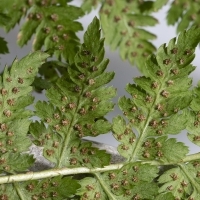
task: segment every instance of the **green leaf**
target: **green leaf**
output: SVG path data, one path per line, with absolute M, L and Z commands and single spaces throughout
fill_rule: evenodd
M 53 197 L 57 197 L 55 198 L 59 200 L 65 199 L 73 195 L 80 186 L 77 182 L 78 181 L 74 180 L 70 177 L 61 177 L 60 176 L 50 179 L 46 179 L 31 181 L 21 184 L 21 190 L 23 187 L 24 195 L 25 196 L 30 196 L 30 199 L 34 197 L 33 196 L 42 198 L 47 197 L 45 198 L 53 199 Z
M 167 14 L 167 22 L 169 25 L 173 25 L 176 24 L 177 26 L 177 32 L 183 31 L 193 26 L 198 26 L 199 20 L 200 18 L 198 14 L 199 8 L 199 3 L 195 1 L 189 1 L 182 0 L 178 1 L 174 1 L 172 2 Z
M 121 97 L 118 104 L 124 115 L 127 120 L 127 124 L 122 117 L 115 118 L 113 122 L 113 130 L 115 138 L 121 143 L 118 149 L 119 153 L 125 157 L 130 161 L 145 160 L 153 160 L 157 159 L 165 163 L 168 162 L 175 162 L 181 160 L 188 153 L 188 149 L 182 143 L 178 143 L 173 139 L 168 139 L 163 135 L 172 134 L 177 134 L 186 128 L 188 119 L 190 119 L 189 112 L 185 110 L 189 107 L 192 100 L 192 93 L 188 90 L 191 86 L 191 80 L 188 76 L 195 68 L 190 64 L 194 58 L 194 54 L 195 48 L 199 42 L 200 38 L 200 29 L 196 28 L 191 28 L 190 30 L 182 32 L 177 39 L 175 38 L 171 40 L 168 45 L 164 44 L 158 50 L 156 55 L 153 55 L 147 59 L 145 66 L 144 76 L 140 77 L 134 79 L 135 84 L 128 84 L 126 88 L 127 92 L 133 97 L 131 98 Z M 159 140 L 165 142 L 165 155 L 154 143 L 154 138 L 159 144 Z M 131 130 L 136 130 L 135 133 Z
M 157 196 L 156 199 L 157 200 L 174 200 L 174 196 L 169 192 L 165 192 L 167 193 L 163 193 Z
M 134 150 L 135 146 L 136 135 L 135 134 L 130 127 L 127 126 L 125 120 L 120 116 L 113 118 L 113 134 L 116 139 L 121 143 L 118 147 L 118 152 L 124 157 L 128 159 L 131 157 Z
M 44 45 L 44 49 L 50 54 L 55 55 L 59 59 L 64 58 L 68 60 L 72 59 L 75 55 L 78 49 L 79 43 L 79 39 L 76 35 L 76 31 L 77 32 L 83 29 L 81 24 L 76 21 L 79 17 L 83 15 L 83 11 L 79 8 L 74 6 L 68 5 L 66 3 L 62 2 L 59 4 L 49 2 L 45 2 L 44 5 L 35 2 L 29 11 L 28 15 L 27 20 L 23 25 L 18 35 L 18 44 L 23 47 L 30 39 L 35 32 L 35 37 L 33 43 L 33 50 L 40 50 Z
M 117 94 L 113 87 L 108 87 L 104 86 L 113 79 L 114 73 L 112 72 L 105 72 L 108 62 L 103 60 L 104 50 L 103 41 L 100 37 L 99 22 L 97 18 L 94 18 L 93 22 L 89 25 L 88 29 L 84 35 L 84 43 L 79 50 L 73 60 L 74 60 L 67 68 L 60 79 L 56 80 L 52 87 L 46 91 L 46 95 L 49 99 L 49 103 L 45 102 L 37 102 L 36 107 L 36 115 L 41 118 L 42 123 L 37 122 L 31 125 L 30 131 L 35 140 L 35 145 L 44 146 L 43 155 L 57 166 L 61 167 L 65 166 L 76 167 L 80 166 L 93 167 L 98 167 L 108 165 L 111 157 L 106 152 L 93 147 L 91 142 L 83 142 L 79 139 L 85 136 L 92 136 L 92 137 L 109 132 L 111 129 L 111 124 L 103 117 L 113 109 L 113 103 L 109 100 Z
M 5 14 L 4 13 L 0 13 L 0 26 L 4 26 L 8 23 L 9 23 L 10 18 Z
M 7 0 L 2 0 L 0 3 L 0 10 L 2 14 L 0 15 L 4 18 L 2 19 L 7 21 L 3 21 L 3 25 L 5 26 L 6 31 L 10 31 L 17 23 L 19 23 L 21 18 L 26 15 L 27 11 L 30 7 L 31 5 L 25 0 L 20 1 L 16 0 L 12 0 L 6 1 Z M 7 22 L 9 23 L 4 23 Z
M 34 99 L 30 94 L 32 89 L 31 85 L 38 71 L 38 69 L 43 62 L 48 56 L 47 54 L 39 52 L 35 52 L 23 58 L 19 61 L 15 60 L 12 65 L 9 69 L 6 67 L 0 79 L 0 92 L 1 90 L 0 99 L 0 152 L 0 157 L 1 163 L 0 170 L 9 173 L 14 173 L 17 171 L 19 172 L 27 170 L 34 162 L 34 160 L 32 156 L 25 154 L 28 150 L 32 143 L 27 135 L 30 123 L 31 122 L 27 119 L 32 116 L 32 112 L 26 109 L 26 107 L 32 104 Z
M 61 200 L 72 197 L 76 192 L 76 190 L 81 186 L 77 183 L 78 182 L 70 177 L 61 177 L 59 176 L 54 178 L 48 179 L 36 180 L 18 183 L 10 184 L 5 184 L 1 185 L 0 196 L 2 198 L 8 198 L 12 200 L 16 200 L 27 199 L 29 200 L 34 199 L 39 199 L 37 198 L 44 199 L 54 199 Z
M 193 163 L 193 166 L 190 162 L 185 164 L 181 164 L 178 166 L 174 168 L 168 170 L 161 175 L 158 180 L 160 184 L 162 184 L 159 190 L 159 193 L 168 192 L 172 193 L 175 199 L 176 198 L 186 198 L 184 197 L 198 199 L 199 197 L 199 189 L 200 184 L 198 176 L 198 167 L 197 169 Z
M 157 185 L 152 181 L 157 175 L 158 171 L 157 167 L 146 164 L 142 164 L 138 163 L 124 165 L 120 170 L 116 170 L 108 172 L 105 172 L 101 174 L 97 174 L 93 177 L 88 177 L 81 180 L 80 179 L 81 189 L 79 189 L 77 194 L 82 196 L 81 199 L 85 198 L 89 199 L 93 199 L 98 196 L 103 200 L 111 199 L 115 199 L 119 200 L 123 198 L 127 200 L 133 198 L 150 199 L 154 199 L 157 193 L 158 189 Z
M 150 9 L 154 10 L 159 9 L 159 5 L 155 6 L 153 2 L 149 2 L 127 1 L 122 1 L 118 0 L 114 3 L 111 1 L 105 1 L 101 7 L 100 18 L 103 32 L 105 36 L 106 40 L 105 40 L 112 50 L 120 49 L 119 50 L 120 55 L 123 60 L 128 59 L 131 64 L 136 64 L 141 71 L 143 66 L 144 62 L 140 61 L 156 50 L 153 44 L 149 41 L 156 38 L 156 36 L 143 28 L 145 26 L 152 26 L 156 25 L 158 21 L 153 17 L 145 12 L 144 8 L 148 8 L 146 4 L 150 3 L 149 13 L 151 13 Z M 112 26 L 112 29 L 109 28 Z
M 20 200 L 19 196 L 18 196 L 17 192 L 14 188 L 13 184 L 1 184 L 0 187 L 0 198 L 4 199 L 15 200 Z
M 105 151 L 100 151 L 90 145 L 93 143 L 87 142 L 81 143 L 79 140 L 75 139 L 74 140 L 70 140 L 70 144 L 68 144 L 68 148 L 65 153 L 69 155 L 65 161 L 68 165 L 76 165 L 79 163 L 83 166 L 87 165 L 89 167 L 97 167 L 104 166 L 104 163 L 109 163 L 110 159 L 110 156 L 105 154 Z M 51 129 L 49 128 L 46 129 L 45 125 L 41 123 L 37 122 L 34 123 L 30 125 L 30 131 L 35 139 L 34 142 L 36 145 L 44 147 L 43 152 L 44 157 L 52 162 L 56 164 L 59 163 L 59 158 L 62 152 L 63 145 L 60 145 L 64 143 L 64 139 L 60 136 L 57 134 L 53 133 Z M 110 124 L 107 125 L 109 125 L 105 131 L 110 130 Z M 92 126 L 93 130 L 95 130 L 95 125 Z M 101 125 L 104 125 L 104 129 L 107 126 L 101 123 Z
M 188 119 L 187 128 L 186 128 L 188 132 L 188 137 L 190 141 L 199 146 L 200 146 L 200 135 L 199 131 L 200 123 L 200 87 L 198 83 L 198 86 L 193 89 L 193 99 L 190 106 L 191 108 L 189 113 L 188 114 Z
M 154 3 L 154 8 L 153 6 L 154 11 L 158 11 L 159 10 L 165 5 L 168 3 L 168 0 L 156 0 Z
M 79 183 L 81 186 L 81 187 L 77 192 L 76 194 L 82 197 L 79 199 L 83 200 L 85 198 L 90 199 L 101 198 L 103 200 L 107 200 L 109 199 L 105 192 L 104 192 L 100 183 L 95 178 L 91 177 L 87 177 L 79 181 Z
M 26 19 L 20 29 L 17 42 L 21 47 L 25 45 L 32 37 L 35 33 L 33 44 L 33 50 L 41 50 L 44 45 L 44 48 L 49 54 L 54 55 L 59 59 L 63 58 L 69 61 L 74 57 L 77 51 L 80 44 L 79 39 L 76 35 L 77 31 L 83 30 L 81 23 L 75 21 L 84 14 L 81 8 L 69 5 L 68 4 L 69 1 L 58 0 L 54 1 L 31 1 L 27 2 L 26 0 L 18 1 L 20 0 L 9 0 L 9 2 L 2 0 L 0 3 L 0 9 L 2 18 L 0 22 L 4 25 L 7 31 L 13 28 L 22 18 Z
M 18 172 L 27 171 L 28 168 L 33 165 L 33 164 L 35 160 L 31 154 L 31 156 L 27 154 L 21 154 L 17 152 L 17 153 L 8 152 L 4 154 L 3 155 L 1 158 L 1 162 L 3 162 L 1 166 L 1 168 L 4 168 L 0 171 L 4 171 L 9 173 L 13 173 Z M 23 140 L 24 144 L 26 141 L 27 140 Z M 17 140 L 16 142 L 18 142 Z
M 0 53 L 3 54 L 9 53 L 8 47 L 7 46 L 7 42 L 3 39 L 5 38 L 0 37 Z
M 55 1 L 31 1 L 27 2 L 26 0 L 18 1 L 20 0 L 10 0 L 9 2 L 2 0 L 0 3 L 0 7 L 2 19 L 0 22 L 4 25 L 7 31 L 13 28 L 22 18 L 26 18 L 25 22 L 24 22 L 18 35 L 18 44 L 23 47 L 31 38 L 35 32 L 35 37 L 33 43 L 33 50 L 40 50 L 44 45 L 44 49 L 48 51 L 50 55 L 55 55 L 59 59 L 63 58 L 69 61 L 73 58 L 76 53 L 78 49 L 79 43 L 79 39 L 75 33 L 83 29 L 81 24 L 74 20 L 76 20 L 85 13 L 80 8 L 66 4 L 70 1 L 57 0 Z
M 171 6 L 169 10 L 168 9 L 167 18 L 167 22 L 169 25 L 173 25 L 178 22 L 178 18 L 179 19 L 181 15 L 183 10 L 182 7 L 176 6 L 175 7 L 172 3 Z
M 168 138 L 165 136 L 161 136 L 163 137 L 158 137 L 157 139 L 153 139 L 149 138 L 145 141 L 144 140 L 143 146 L 140 151 L 141 151 L 141 159 L 146 157 L 146 159 L 157 160 L 160 162 L 165 163 L 171 163 L 181 161 L 189 152 L 189 150 L 187 146 L 180 142 L 177 142 L 175 138 L 166 139 Z
M 103 0 L 97 0 L 99 1 L 95 0 L 84 0 L 81 5 L 82 10 L 86 13 L 90 13 L 92 10 L 93 9 L 98 9 L 96 8 L 100 5 L 99 4 L 103 2 Z
M 27 44 L 27 42 L 31 39 L 32 35 L 36 32 L 37 27 L 40 25 L 40 21 L 36 20 L 28 20 L 28 22 L 22 25 L 23 26 L 19 29 L 24 30 L 20 32 L 17 37 L 18 37 L 18 43 L 20 47 L 21 45 L 21 47 Z

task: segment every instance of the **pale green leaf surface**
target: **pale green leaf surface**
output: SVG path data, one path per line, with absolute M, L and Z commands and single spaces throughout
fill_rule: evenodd
M 84 200 L 86 197 L 88 200 L 92 200 L 95 199 L 96 195 L 99 195 L 102 200 L 109 200 L 108 196 L 106 194 L 103 190 L 102 187 L 99 182 L 95 178 L 91 177 L 87 177 L 79 181 L 79 183 L 81 186 L 80 190 L 79 188 L 76 194 L 79 195 L 81 200 Z
M 43 152 L 43 156 L 47 159 L 53 163 L 57 163 L 59 162 L 58 158 L 60 155 L 62 145 L 61 147 L 61 145 L 63 142 L 63 138 L 58 134 L 53 133 L 53 131 L 49 128 L 46 129 L 45 125 L 43 123 L 35 122 L 36 123 L 32 123 L 30 127 L 30 131 L 34 138 L 34 141 L 33 141 L 35 145 L 44 147 Z M 53 155 L 55 156 L 52 156 Z
M 82 10 L 86 13 L 90 13 L 93 9 L 96 9 L 99 5 L 99 4 L 103 2 L 103 0 L 83 0 L 82 4 L 81 5 Z
M 4 169 L 2 171 L 8 172 L 9 173 L 13 173 L 27 171 L 28 168 L 33 165 L 35 160 L 32 155 L 16 153 L 9 152 L 4 154 L 1 159 L 5 159 L 5 163 L 0 167 Z M 23 144 L 24 143 L 26 143 L 26 140 L 23 140 Z M 21 142 L 22 144 L 22 141 L 20 141 Z M 18 142 L 17 140 L 16 142 Z M 20 144 L 19 142 L 18 144 Z M 27 142 L 28 144 L 28 141 Z
M 194 58 L 194 51 L 200 39 L 200 29 L 196 28 L 191 28 L 190 30 L 182 32 L 177 39 L 175 38 L 171 40 L 168 45 L 164 44 L 158 50 L 156 55 L 148 58 L 146 62 L 146 69 L 143 76 L 134 79 L 135 84 L 128 84 L 126 89 L 132 98 L 128 98 L 124 97 L 120 98 L 118 105 L 123 112 L 124 116 L 128 119 L 127 125 L 128 129 L 133 128 L 137 131 L 135 135 L 130 130 L 128 136 L 124 137 L 124 132 L 118 133 L 113 128 L 114 135 L 118 138 L 126 137 L 126 144 L 123 140 L 118 149 L 121 154 L 123 147 L 125 152 L 122 155 L 133 161 L 137 160 L 140 153 L 140 160 L 144 159 L 146 160 L 159 159 L 163 162 L 174 162 L 177 160 L 181 160 L 188 153 L 188 149 L 181 143 L 177 143 L 170 139 L 166 141 L 166 145 L 165 154 L 161 151 L 158 150 L 156 146 L 149 146 L 147 141 L 152 137 L 158 137 L 169 134 L 177 134 L 186 128 L 189 114 L 184 110 L 189 107 L 192 97 L 192 92 L 187 90 L 191 87 L 192 81 L 188 76 L 195 68 L 190 64 Z M 174 151 L 171 157 L 167 155 L 171 148 L 177 149 L 178 154 Z M 131 135 L 133 137 L 132 148 L 128 147 Z M 175 144 L 176 148 L 173 147 Z
M 58 0 L 54 1 L 32 1 L 28 2 L 25 0 L 9 0 L 9 2 L 2 0 L 0 3 L 0 9 L 2 13 L 2 24 L 3 22 L 7 31 L 8 31 L 16 25 L 22 18 L 26 19 L 22 26 L 18 35 L 18 44 L 23 47 L 31 38 L 35 32 L 35 37 L 33 41 L 33 50 L 41 50 L 42 47 L 50 53 L 48 54 L 55 55 L 59 59 L 63 58 L 67 60 L 71 60 L 77 52 L 79 44 L 79 39 L 76 35 L 76 32 L 83 30 L 81 23 L 75 21 L 84 14 L 81 8 L 70 5 L 68 5 L 68 1 L 66 2 Z M 8 17 L 8 23 L 5 24 L 5 17 Z
M 199 190 L 200 182 L 198 176 L 198 167 L 195 167 L 194 161 L 193 165 L 190 163 L 182 164 L 174 168 L 168 170 L 161 175 L 158 180 L 160 184 L 162 184 L 159 190 L 160 193 L 166 192 L 170 191 L 173 195 L 174 197 L 179 198 L 184 198 L 188 197 L 196 199 L 200 198 L 199 197 Z
M 184 143 L 179 142 L 174 138 L 167 139 L 167 137 L 165 136 L 161 136 L 156 139 L 148 138 L 145 142 L 144 140 L 143 146 L 140 151 L 141 155 L 141 159 L 145 157 L 146 157 L 147 161 L 149 159 L 154 160 L 158 160 L 159 162 L 166 163 L 180 162 L 189 152 L 189 151 L 188 147 L 183 144 Z
M 173 197 L 172 193 L 168 192 L 164 193 L 162 193 L 157 196 L 155 200 L 174 200 L 174 195 Z
M 184 30 L 189 28 L 192 26 L 198 26 L 199 20 L 200 18 L 198 14 L 199 8 L 199 2 L 197 1 L 190 1 L 184 0 L 181 0 L 177 1 L 173 1 L 171 4 L 167 14 L 167 21 L 169 25 L 172 25 L 177 24 L 177 32 L 184 31 Z
M 106 38 L 106 42 L 110 47 L 113 50 L 119 49 L 120 56 L 123 60 L 128 59 L 131 64 L 135 64 L 142 70 L 143 61 L 141 64 L 141 58 L 142 60 L 150 54 L 155 51 L 155 46 L 154 48 L 153 44 L 149 41 L 156 38 L 156 36 L 148 31 L 141 28 L 144 26 L 154 26 L 158 22 L 155 18 L 150 15 L 144 14 L 144 11 L 142 7 L 143 2 L 141 3 L 137 1 L 122 1 L 118 0 L 115 2 L 110 1 L 103 3 L 100 13 L 100 18 L 103 32 Z M 150 9 L 153 8 L 158 9 L 159 6 L 154 7 L 151 3 Z M 112 26 L 112 29 L 109 28 Z M 151 11 L 148 12 L 151 13 Z
M 119 199 L 124 199 L 128 200 L 132 198 L 154 199 L 156 194 L 157 194 L 158 188 L 155 183 L 152 182 L 157 175 L 158 171 L 157 167 L 146 164 L 140 164 L 139 162 L 132 164 L 127 164 L 120 169 L 121 170 L 116 170 L 100 174 L 96 174 L 94 177 L 89 177 L 81 180 L 80 183 L 82 187 L 78 191 L 77 195 L 82 195 L 81 199 L 84 199 L 86 197 L 89 199 L 94 199 L 95 195 L 99 195 L 103 200 L 112 199 L 121 200 Z
M 75 165 L 77 166 L 78 164 L 82 166 L 93 167 L 97 167 L 102 166 L 110 160 L 110 156 L 109 155 L 105 155 L 105 151 L 98 151 L 96 148 L 92 147 L 90 142 L 87 142 L 81 143 L 81 141 L 77 139 L 72 140 L 71 138 L 69 145 L 68 143 L 68 148 L 66 148 L 66 154 L 68 154 L 68 158 L 65 158 L 66 165 L 71 165 L 71 166 Z M 44 147 L 43 152 L 44 157 L 50 161 L 55 164 L 59 163 L 59 159 L 62 151 L 64 141 L 63 137 L 62 137 L 54 132 L 49 128 L 46 129 L 45 125 L 41 123 L 37 122 L 33 123 L 32 123 L 30 127 L 30 131 L 34 138 L 34 142 L 37 146 L 41 146 Z M 110 124 L 107 124 L 107 128 L 106 130 L 106 125 L 101 123 L 101 125 L 104 125 L 104 130 L 101 130 L 102 133 L 104 131 L 110 130 Z M 95 124 L 91 127 L 94 132 L 95 131 L 100 131 L 97 127 L 96 129 Z
M 61 177 L 59 176 L 54 178 L 48 179 L 36 180 L 18 183 L 10 184 L 2 184 L 0 187 L 0 198 L 4 199 L 15 200 L 27 199 L 28 200 L 39 199 L 43 199 L 52 200 L 56 198 L 56 200 L 71 199 L 70 197 L 74 197 L 73 196 L 78 188 L 80 188 L 80 184 L 75 180 L 70 177 Z
M 0 141 L 1 145 L 0 150 L 0 158 L 2 161 L 1 167 L 1 171 L 5 171 L 9 173 L 13 173 L 16 171 L 23 171 L 28 169 L 34 162 L 33 157 L 25 154 L 21 155 L 21 153 L 26 152 L 31 145 L 31 142 L 27 135 L 30 123 L 29 117 L 32 116 L 32 112 L 25 109 L 28 106 L 33 103 L 34 98 L 29 94 L 32 88 L 31 85 L 38 70 L 44 59 L 45 59 L 49 56 L 47 54 L 40 52 L 36 52 L 31 54 L 30 54 L 20 60 L 19 61 L 15 60 L 9 69 L 6 67 L 1 78 L 1 84 L 0 82 L 1 91 L 0 100 L 1 104 L 0 113 L 1 118 L 0 123 Z
M 193 99 L 191 103 L 191 107 L 193 111 L 197 111 L 196 112 L 200 110 L 200 105 L 199 107 L 200 103 L 200 86 L 199 85 L 193 89 L 193 95 L 194 93 Z
M 29 16 L 24 24 L 21 29 L 18 35 L 18 44 L 21 46 L 25 45 L 30 39 L 32 35 L 36 32 L 35 37 L 33 44 L 33 50 L 40 50 L 44 45 L 44 49 L 48 51 L 50 54 L 54 55 L 59 59 L 64 58 L 69 61 L 75 54 L 77 50 L 79 44 L 79 40 L 77 36 L 76 37 L 76 32 L 83 29 L 81 23 L 74 21 L 84 14 L 81 9 L 77 7 L 65 4 L 65 5 L 61 4 L 60 6 L 55 4 L 51 5 L 49 1 L 46 6 L 36 5 L 30 10 Z
M 172 3 L 171 6 L 169 10 L 168 11 L 167 18 L 167 22 L 169 25 L 173 25 L 177 22 L 179 18 L 182 14 L 182 7 L 178 6 L 174 6 Z
M 190 112 L 188 114 L 188 119 L 187 128 L 186 128 L 188 132 L 188 137 L 190 141 L 199 146 L 200 146 L 200 135 L 199 131 L 200 121 L 200 90 L 199 83 L 193 90 L 193 99 L 190 106 L 191 108 Z
M 85 136 L 92 136 L 92 137 L 109 132 L 111 128 L 111 124 L 103 116 L 112 110 L 114 105 L 110 100 L 116 95 L 116 90 L 111 87 L 105 87 L 105 85 L 112 80 L 114 73 L 112 72 L 105 72 L 108 62 L 109 61 L 103 61 L 103 56 L 104 52 L 103 41 L 100 37 L 99 26 L 99 22 L 97 18 L 95 18 L 88 28 L 84 36 L 84 42 L 74 59 L 73 63 L 67 67 L 67 70 L 60 79 L 56 81 L 51 88 L 47 90 L 46 95 L 50 102 L 37 102 L 36 107 L 36 115 L 40 117 L 43 123 L 47 124 L 49 128 L 45 128 L 44 124 L 35 123 L 31 127 L 31 134 L 34 135 L 36 144 L 44 147 L 43 153 L 45 157 L 59 167 L 66 166 L 76 167 L 80 166 L 93 167 L 103 166 L 109 164 L 110 159 L 110 155 L 107 155 L 105 151 L 99 150 L 91 146 L 91 143 L 82 143 L 79 139 Z M 40 125 L 43 130 L 38 140 L 37 139 L 37 132 L 40 128 Z M 51 141 L 47 139 L 49 137 L 53 139 Z M 57 142 L 56 145 L 51 142 Z
M 72 197 L 73 195 L 80 186 L 77 182 L 77 181 L 73 179 L 70 177 L 61 177 L 60 176 L 53 178 L 49 179 L 45 179 L 33 181 L 26 182 L 21 184 L 20 187 L 23 192 L 24 197 L 29 197 L 30 199 L 34 196 L 38 198 L 44 199 L 44 197 L 49 200 L 53 200 L 55 196 L 56 198 L 56 200 L 60 200 L 67 199 L 71 196 Z
M 9 22 L 5 24 L 4 24 L 6 31 L 10 31 L 17 23 L 19 23 L 21 18 L 26 14 L 27 10 L 28 9 L 30 5 L 29 6 L 25 0 L 20 1 L 18 0 L 11 0 L 7 1 L 5 0 L 1 0 L 0 3 L 0 10 L 2 14 L 7 16 L 8 19 L 5 20 Z
M 118 147 L 118 152 L 124 157 L 128 159 L 130 158 L 134 150 L 135 146 L 136 135 L 135 134 L 130 128 L 131 127 L 127 127 L 125 120 L 120 116 L 113 118 L 113 134 L 116 139 L 117 140 L 121 143 L 120 144 Z
M 14 187 L 13 184 L 1 184 L 0 187 L 0 198 L 4 199 L 15 200 L 21 200 L 17 193 L 17 192 Z
M 40 21 L 36 20 L 29 20 L 28 23 L 23 24 L 21 28 L 21 30 L 22 30 L 26 30 L 22 32 L 22 31 L 18 34 L 18 45 L 21 47 L 27 44 L 27 42 L 31 39 L 32 35 L 36 32 L 37 28 L 40 24 Z
M 168 119 L 164 120 L 163 124 L 164 123 L 168 124 L 167 125 L 165 129 L 164 129 L 167 134 L 177 134 L 181 132 L 182 129 L 183 131 L 186 127 L 187 117 L 187 115 L 183 114 L 177 114 L 173 115 Z M 187 106 L 189 104 L 188 102 Z M 161 123 L 162 125 L 162 120 Z
M 158 11 L 160 9 L 169 2 L 167 1 L 169 0 L 156 0 L 154 3 L 154 9 L 153 7 L 154 11 Z

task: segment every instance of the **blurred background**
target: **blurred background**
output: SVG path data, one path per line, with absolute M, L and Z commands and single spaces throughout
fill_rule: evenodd
M 105 47 L 106 49 L 106 53 L 105 57 L 109 58 L 110 62 L 107 71 L 115 71 L 115 77 L 113 81 L 109 84 L 117 88 L 117 96 L 114 100 L 115 103 L 117 103 L 119 97 L 128 95 L 124 89 L 127 83 L 133 83 L 133 77 L 139 76 L 141 75 L 135 66 L 131 66 L 128 61 L 123 61 L 121 60 L 117 51 L 113 52 L 109 51 L 109 47 Z M 19 59 L 23 57 L 31 51 L 31 41 L 25 46 L 21 49 L 16 43 L 17 35 L 19 31 L 19 26 L 16 26 L 13 30 L 7 33 L 2 29 L 0 29 L 0 36 L 5 38 L 8 43 L 10 54 L 0 55 L 0 66 L 1 72 L 5 65 L 10 65 L 16 57 Z M 168 43 L 170 39 L 177 36 L 176 31 L 176 27 L 168 26 L 165 19 L 169 7 L 170 6 L 166 5 L 158 12 L 153 15 L 159 20 L 159 24 L 154 27 L 148 27 L 146 28 L 156 35 L 157 35 L 157 39 L 152 42 L 157 48 L 164 43 Z M 118 142 L 114 138 L 111 133 L 110 133 L 96 137 L 89 137 L 90 140 L 100 142 L 114 146 L 118 146 Z M 193 79 L 193 85 L 196 85 L 200 77 L 200 49 L 197 47 L 196 53 L 196 57 L 192 64 L 198 68 L 190 75 Z M 185 142 L 190 148 L 190 153 L 200 152 L 200 148 L 192 143 L 187 139 L 187 135 L 186 131 L 184 131 L 178 135 L 170 137 L 177 137 L 178 141 Z M 78 33 L 78 36 L 82 39 L 83 34 L 87 27 L 94 17 L 94 16 L 98 16 L 98 9 L 90 13 L 89 15 L 85 16 L 79 20 L 84 26 L 84 31 Z M 121 112 L 116 105 L 114 110 L 106 116 L 109 121 L 112 121 L 112 118 L 122 113 Z M 34 93 L 36 100 L 40 99 L 42 100 L 46 99 L 44 94 L 40 94 Z M 82 0 L 73 0 L 73 4 L 77 6 L 81 4 Z

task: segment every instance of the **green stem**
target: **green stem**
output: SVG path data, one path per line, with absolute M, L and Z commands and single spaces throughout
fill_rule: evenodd
M 124 164 L 117 164 L 113 165 L 106 166 L 103 168 L 98 168 L 90 169 L 85 167 L 75 168 L 68 168 L 54 169 L 46 170 L 38 172 L 30 172 L 23 174 L 12 175 L 6 176 L 1 176 L 0 179 L 0 184 L 5 183 L 11 183 L 24 181 L 33 180 L 37 180 L 45 178 L 49 178 L 59 176 L 69 175 L 76 174 L 92 173 L 103 172 L 112 170 L 116 170 L 120 169 L 123 165 Z
M 159 92 L 158 92 L 153 104 L 149 112 L 146 120 L 145 123 L 144 127 L 142 131 L 139 135 L 139 137 L 136 141 L 136 144 L 134 149 L 133 147 L 133 151 L 128 161 L 131 162 L 135 161 L 136 159 L 137 161 L 137 155 L 140 150 L 142 146 L 142 144 L 148 133 L 147 131 L 146 133 L 146 129 L 148 128 L 151 118 L 153 112 L 154 114 L 155 109 L 154 111 L 154 108 L 157 103 L 158 97 L 160 93 L 160 91 L 163 89 L 160 89 Z M 162 84 L 161 87 L 159 88 L 162 88 Z
M 199 160 L 200 158 L 200 153 L 194 153 L 196 154 L 192 154 L 185 157 L 182 161 L 183 163 L 186 162 L 190 162 L 195 160 Z
M 59 161 L 57 165 L 58 168 L 62 167 L 63 160 L 64 154 L 65 156 L 65 152 L 68 142 L 69 144 L 70 138 L 70 133 L 72 129 L 72 125 L 69 129 L 68 133 L 64 140 L 64 143 L 62 144 L 62 148 L 60 156 Z
M 143 141 L 144 143 L 144 138 L 146 138 L 146 134 L 145 133 L 149 123 L 150 122 L 151 110 L 150 113 L 149 113 L 146 121 L 144 127 L 143 131 L 140 133 L 139 138 L 138 138 L 136 143 L 135 148 L 134 147 L 131 155 L 129 159 L 128 158 L 128 162 L 134 161 L 137 160 L 137 155 L 139 151 L 141 148 Z
M 108 187 L 105 183 L 104 179 L 103 181 L 102 179 L 99 175 L 99 173 L 95 173 L 95 175 L 101 185 L 101 187 L 102 187 L 104 191 L 107 195 L 109 198 L 109 200 L 116 200 L 116 199 Z
M 75 111 L 73 115 L 72 122 L 71 120 L 70 126 L 68 130 L 68 132 L 66 136 L 63 145 L 62 143 L 62 148 L 60 156 L 58 165 L 57 166 L 58 168 L 63 167 L 63 157 L 66 157 L 65 150 L 66 152 L 66 147 L 67 147 L 71 138 L 71 132 L 76 119 L 77 119 L 77 115 L 76 114 L 78 111 L 81 100 L 82 95 L 83 93 L 83 89 L 80 96 L 80 97 L 78 101 L 78 104 Z M 66 164 L 65 165 L 66 167 Z
M 46 170 L 38 172 L 29 172 L 25 174 L 21 174 L 5 176 L 1 176 L 0 179 L 0 184 L 7 183 L 11 183 L 23 181 L 33 180 L 37 180 L 45 178 L 49 178 L 59 176 L 77 174 L 93 173 L 94 174 L 100 172 L 104 172 L 114 170 L 118 170 L 122 168 L 126 163 L 120 163 L 118 164 L 114 164 L 100 168 L 96 168 L 90 169 L 85 167 L 75 168 L 68 168 L 54 169 Z M 141 162 L 141 164 L 148 164 L 158 166 L 171 165 L 175 165 L 188 162 L 195 160 L 200 160 L 200 153 L 196 153 L 196 154 L 189 155 L 184 158 L 184 159 L 177 162 L 162 163 L 157 161 L 149 161 Z
M 164 88 L 165 81 L 169 79 L 168 78 L 166 75 L 161 83 L 161 84 L 157 93 L 154 101 L 152 106 L 151 107 L 147 116 L 147 118 L 145 122 L 144 127 L 142 131 L 139 135 L 139 137 L 136 141 L 136 144 L 131 155 L 132 155 L 129 159 L 128 161 L 131 162 L 133 162 L 137 160 L 137 155 L 141 148 L 145 138 L 147 137 L 148 132 L 146 131 L 148 127 L 150 122 L 152 119 L 151 117 L 152 115 L 155 111 L 155 107 L 158 102 L 159 98 L 161 92 Z

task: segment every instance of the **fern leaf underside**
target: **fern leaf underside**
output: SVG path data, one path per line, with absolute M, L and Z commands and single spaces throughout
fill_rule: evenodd
M 192 28 L 187 31 L 182 32 L 177 39 L 171 39 L 167 47 L 164 43 L 158 50 L 156 55 L 153 55 L 147 59 L 146 64 L 145 76 L 139 77 L 134 79 L 135 84 L 129 84 L 126 89 L 132 98 L 122 97 L 119 101 L 119 105 L 128 121 L 127 123 L 121 116 L 114 118 L 113 123 L 113 129 L 115 138 L 121 143 L 118 148 L 119 153 L 126 158 L 128 162 L 135 162 L 139 159 L 145 161 L 155 161 L 163 165 L 176 163 L 176 165 L 183 160 L 188 152 L 188 148 L 182 142 L 177 142 L 175 138 L 168 138 L 168 134 L 178 134 L 190 124 L 192 130 L 194 130 L 196 117 L 199 111 L 196 111 L 195 119 L 190 123 L 191 118 L 190 113 L 187 109 L 189 107 L 193 97 L 193 93 L 190 89 L 192 81 L 188 76 L 195 68 L 190 64 L 194 58 L 194 52 L 195 48 L 198 44 L 200 37 L 200 30 L 196 28 Z M 164 172 L 159 179 L 160 188 L 158 193 L 162 193 L 157 198 L 164 198 L 165 195 L 171 198 L 198 198 L 199 190 L 198 169 L 194 166 L 198 161 L 191 163 L 182 163 L 169 171 Z M 190 138 L 198 137 L 196 131 L 196 136 L 191 136 Z M 134 134 L 132 129 L 136 130 Z M 191 105 L 198 105 L 194 103 Z M 190 140 L 195 143 L 194 140 Z

